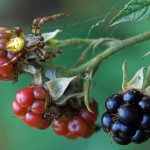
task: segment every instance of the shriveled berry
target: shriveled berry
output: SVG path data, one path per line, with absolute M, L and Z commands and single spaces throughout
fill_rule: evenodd
M 102 115 L 101 119 L 101 123 L 102 127 L 105 132 L 110 132 L 110 131 L 113 121 L 112 115 L 108 112 L 106 112 Z
M 111 96 L 106 100 L 105 105 L 105 106 L 107 110 L 108 111 L 112 113 L 118 112 L 117 111 L 118 107 L 119 108 L 123 101 L 122 100 L 122 95 L 120 94 L 115 94 Z
M 74 117 L 73 118 L 70 122 L 69 120 L 68 127 L 68 129 L 71 134 L 75 136 L 81 136 L 85 135 L 85 134 L 87 130 L 87 125 L 86 124 L 80 117 L 76 116 Z
M 141 118 L 141 114 L 139 113 L 139 109 L 135 106 L 131 104 L 126 104 L 122 105 L 118 110 L 118 114 L 117 112 L 119 120 L 128 125 L 138 125 Z
M 123 97 L 123 101 L 126 102 L 133 104 L 137 104 L 142 98 L 143 96 L 140 91 L 134 90 L 132 89 L 130 90 L 125 93 L 124 93 Z
M 142 109 L 144 113 L 150 113 L 150 98 L 146 97 L 143 97 L 139 102 L 138 104 Z
M 20 107 L 20 105 L 15 101 L 13 101 L 12 105 L 12 109 L 15 115 L 20 116 L 21 116 L 25 115 L 26 111 L 24 108 Z
M 42 122 L 42 116 L 41 115 L 37 115 L 30 111 L 29 111 L 25 114 L 24 118 L 24 122 L 28 125 L 34 127 L 39 127 Z
M 46 99 L 46 95 L 47 95 L 45 90 L 40 87 L 36 87 L 33 89 L 34 97 L 35 99 L 44 100 Z
M 131 143 L 131 139 L 129 138 L 123 137 L 125 138 L 113 136 L 113 140 L 117 143 L 121 145 L 129 145 L 127 144 Z
M 24 108 L 26 108 L 32 105 L 32 104 L 34 100 L 34 98 L 33 93 L 31 88 L 25 88 L 20 90 L 19 90 L 16 95 L 16 100 L 19 105 Z
M 113 136 L 118 137 L 124 138 L 128 138 L 134 135 L 135 131 L 135 129 L 129 126 L 122 123 L 122 122 L 117 121 L 113 123 L 111 129 L 111 130 L 113 134 Z
M 46 110 L 45 106 L 45 102 L 44 101 L 36 100 L 36 102 L 35 100 L 31 106 L 31 111 L 36 114 L 43 114 Z
M 68 132 L 68 125 L 69 119 L 64 117 L 62 117 L 58 119 L 53 121 L 52 124 L 54 132 L 59 135 L 66 135 Z
M 133 143 L 138 144 L 139 144 L 149 139 L 150 135 L 150 132 L 145 130 L 144 129 L 140 127 L 140 128 L 137 129 L 134 135 L 131 139 Z
M 142 127 L 148 130 L 150 130 L 150 114 L 145 114 L 142 116 L 141 123 Z

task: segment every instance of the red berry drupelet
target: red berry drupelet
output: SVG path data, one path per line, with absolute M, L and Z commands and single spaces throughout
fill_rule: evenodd
M 15 115 L 16 115 L 22 120 L 29 126 L 34 127 L 40 129 L 44 129 L 48 128 L 51 124 L 51 120 L 44 118 L 44 114 L 46 111 L 45 104 L 46 96 L 46 92 L 43 88 L 39 87 L 29 87 L 22 89 L 17 92 L 15 99 L 12 105 L 12 108 Z
M 111 96 L 106 100 L 105 105 L 105 106 L 107 110 L 102 116 L 101 121 L 102 127 L 104 131 L 110 133 L 112 136 L 114 141 L 119 144 L 124 145 L 126 145 L 132 142 L 136 144 L 139 144 L 149 139 L 150 135 L 150 98 L 146 96 L 139 91 L 137 90 L 132 89 L 120 94 L 115 94 Z

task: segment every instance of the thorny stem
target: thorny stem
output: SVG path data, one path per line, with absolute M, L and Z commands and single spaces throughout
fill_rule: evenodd
M 96 72 L 99 66 L 104 60 L 117 52 L 118 52 L 123 49 L 133 45 L 150 39 L 150 32 L 146 32 L 144 33 L 139 35 L 123 40 L 114 40 L 114 41 L 113 45 L 109 45 L 111 46 L 103 52 L 96 56 L 92 59 L 81 65 L 77 67 L 69 69 L 70 68 L 59 66 L 52 66 L 55 68 L 61 71 L 67 75 L 68 76 L 73 76 L 75 75 L 84 73 L 87 70 L 93 68 L 94 70 L 94 72 Z M 56 45 L 53 47 L 58 48 L 62 48 L 77 44 L 88 44 L 88 45 L 99 40 L 100 39 L 82 39 L 76 38 L 78 39 L 61 40 L 57 40 L 57 43 L 55 39 Z M 84 52 L 83 53 L 84 55 Z

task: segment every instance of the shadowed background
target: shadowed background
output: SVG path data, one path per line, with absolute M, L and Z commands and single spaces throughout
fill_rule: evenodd
M 21 27 L 23 31 L 27 34 L 31 32 L 32 20 L 38 17 L 50 15 L 61 12 L 66 12 L 80 19 L 80 23 L 74 21 L 68 18 L 61 19 L 67 27 L 61 26 L 55 22 L 51 22 L 45 23 L 41 31 L 44 32 L 52 31 L 58 28 L 64 30 L 58 37 L 61 39 L 78 37 L 87 38 L 112 37 L 122 39 L 136 35 L 149 30 L 150 23 L 146 21 L 125 23 L 118 25 L 117 27 L 109 28 L 108 23 L 111 17 L 117 14 L 117 10 L 123 8 L 124 4 L 129 1 L 118 0 L 120 1 L 112 0 L 49 0 L 43 1 L 45 0 L 0 0 L 0 26 L 4 26 L 10 28 L 17 26 Z M 14 84 L 11 82 L 4 82 L 0 81 L 0 150 L 57 150 L 67 149 L 70 150 L 98 150 L 102 149 L 111 150 L 130 150 L 134 149 L 138 150 L 142 149 L 146 149 L 150 146 L 150 142 L 148 141 L 140 145 L 131 144 L 128 146 L 120 146 L 114 143 L 109 135 L 101 131 L 92 136 L 90 139 L 79 139 L 72 141 L 59 136 L 53 133 L 52 128 L 41 131 L 28 127 L 24 123 L 14 116 L 11 109 L 11 105 L 15 95 L 16 91 L 24 87 L 32 81 L 28 76 L 21 76 L 18 83 Z M 128 60 L 128 69 L 131 76 L 140 68 L 144 66 L 147 67 L 150 62 L 149 56 L 143 60 L 142 56 L 148 51 L 150 51 L 150 43 L 144 41 L 144 43 L 136 45 L 124 51 L 122 51 L 107 59 L 101 66 L 94 78 L 96 85 L 91 94 L 98 101 L 100 113 L 99 115 L 98 122 L 99 124 L 101 114 L 105 111 L 104 106 L 104 101 L 108 96 L 121 90 L 122 74 L 121 67 L 124 60 Z M 65 49 L 62 55 L 58 56 L 55 60 L 56 63 L 67 66 L 71 66 L 77 59 L 79 55 L 84 49 L 86 47 L 77 46 Z M 98 54 L 101 51 L 97 50 L 94 54 Z M 89 58 L 93 57 L 89 54 Z

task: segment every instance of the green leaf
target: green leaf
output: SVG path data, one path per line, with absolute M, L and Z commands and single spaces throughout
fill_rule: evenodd
M 42 35 L 44 38 L 44 42 L 46 42 L 54 38 L 58 33 L 62 32 L 62 31 L 58 29 L 52 32 L 44 33 Z
M 76 76 L 72 77 L 69 78 L 65 77 L 58 78 L 45 82 L 45 85 L 48 90 L 51 97 L 53 101 L 55 101 L 62 96 L 69 85 L 76 77 Z
M 125 8 L 118 13 L 117 16 L 116 16 L 110 21 L 110 25 L 113 26 L 122 22 L 130 21 L 135 20 L 149 19 L 150 17 L 150 1 L 148 0 L 131 0 L 126 6 L 125 4 Z
M 124 61 L 123 65 L 122 65 L 123 79 L 122 86 L 122 90 L 125 91 L 128 83 L 128 74 L 126 65 L 127 61 Z

